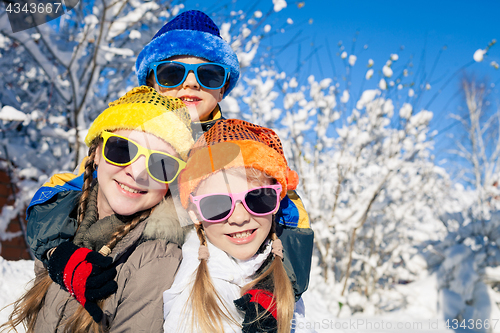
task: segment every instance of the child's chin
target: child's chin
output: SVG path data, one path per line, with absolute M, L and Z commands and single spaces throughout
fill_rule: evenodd
M 138 207 L 134 207 L 131 205 L 126 206 L 114 207 L 113 211 L 114 211 L 115 214 L 123 216 L 130 216 L 138 212 L 146 209 L 147 208 Z
M 188 104 L 187 107 L 190 115 L 193 122 L 199 122 L 203 117 L 203 113 L 201 116 L 199 113 L 196 106 L 192 104 Z
M 190 106 L 188 106 L 189 111 L 192 118 L 195 117 L 199 120 L 197 121 L 208 121 L 212 119 L 209 119 L 211 114 L 212 114 L 213 109 L 211 110 L 200 110 L 204 107 L 201 106 L 195 107 L 194 108 L 195 115 L 193 115 Z M 194 121 L 196 120 L 191 120 Z
M 253 252 L 237 252 L 239 253 L 234 253 L 230 255 L 232 256 L 236 259 L 244 261 L 248 260 L 254 256 L 256 254 Z

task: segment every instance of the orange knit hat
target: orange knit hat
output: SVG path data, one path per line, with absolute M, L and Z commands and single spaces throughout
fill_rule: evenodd
M 186 167 L 179 176 L 179 188 L 182 205 L 187 209 L 189 202 L 189 195 L 194 192 L 202 180 L 206 179 L 210 175 L 220 170 L 238 167 L 253 168 L 264 172 L 269 176 L 274 178 L 282 187 L 281 199 L 286 195 L 287 191 L 295 189 L 299 181 L 297 173 L 289 168 L 285 158 L 281 142 L 276 133 L 270 129 L 236 119 L 221 119 L 214 124 L 194 145 L 190 152 Z

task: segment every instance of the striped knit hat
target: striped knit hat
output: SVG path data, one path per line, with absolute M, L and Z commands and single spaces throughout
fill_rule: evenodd
M 225 169 L 237 167 L 253 168 L 262 171 L 282 185 L 281 199 L 286 195 L 287 191 L 295 189 L 299 181 L 297 173 L 289 168 L 285 157 L 280 139 L 275 132 L 270 129 L 236 119 L 221 119 L 195 143 L 189 155 L 186 167 L 179 176 L 179 191 L 182 205 L 187 209 L 189 202 L 189 195 L 195 192 L 201 181 L 216 172 Z
M 85 140 L 86 145 L 90 146 L 93 140 L 99 137 L 103 131 L 113 131 L 122 129 L 131 130 L 137 130 L 152 134 L 162 139 L 171 145 L 181 157 L 183 160 L 187 160 L 188 152 L 194 143 L 192 136 L 191 123 L 191 119 L 188 110 L 183 102 L 176 98 L 165 96 L 161 96 L 154 88 L 144 86 L 134 88 L 118 100 L 110 103 L 108 108 L 101 113 L 94 121 L 89 130 Z

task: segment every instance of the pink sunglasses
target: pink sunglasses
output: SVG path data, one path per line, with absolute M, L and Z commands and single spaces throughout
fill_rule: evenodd
M 281 184 L 277 184 L 254 188 L 240 193 L 214 193 L 197 196 L 190 195 L 190 199 L 196 206 L 200 215 L 205 221 L 215 223 L 226 220 L 233 212 L 238 201 L 242 203 L 248 212 L 256 216 L 264 216 L 273 213 L 279 206 L 280 196 L 282 189 Z

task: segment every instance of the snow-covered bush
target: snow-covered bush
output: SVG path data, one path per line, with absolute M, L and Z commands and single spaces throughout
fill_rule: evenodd
M 446 230 L 437 213 L 440 204 L 451 183 L 445 171 L 434 164 L 432 153 L 433 141 L 429 128 L 432 112 L 425 110 L 414 110 L 417 88 L 405 74 L 407 69 L 392 74 L 394 81 L 380 89 L 366 89 L 358 96 L 350 91 L 348 83 L 342 84 L 332 79 L 317 80 L 311 75 L 305 85 L 298 84 L 297 80 L 263 65 L 244 80 L 245 94 L 242 99 L 243 117 L 251 121 L 277 129 L 283 141 L 289 162 L 300 175 L 299 193 L 304 201 L 315 233 L 315 262 L 320 266 L 321 282 L 316 278 L 310 288 L 321 288 L 329 296 L 329 305 L 340 315 L 362 312 L 387 311 L 403 306 L 384 294 L 398 284 L 412 282 L 427 275 L 424 247 L 429 240 L 437 241 L 445 237 Z M 383 68 L 398 60 L 397 54 L 392 56 Z M 383 80 L 388 78 L 388 69 L 379 72 Z M 418 94 L 424 93 L 426 84 L 422 84 Z M 348 69 L 356 64 L 350 61 Z

